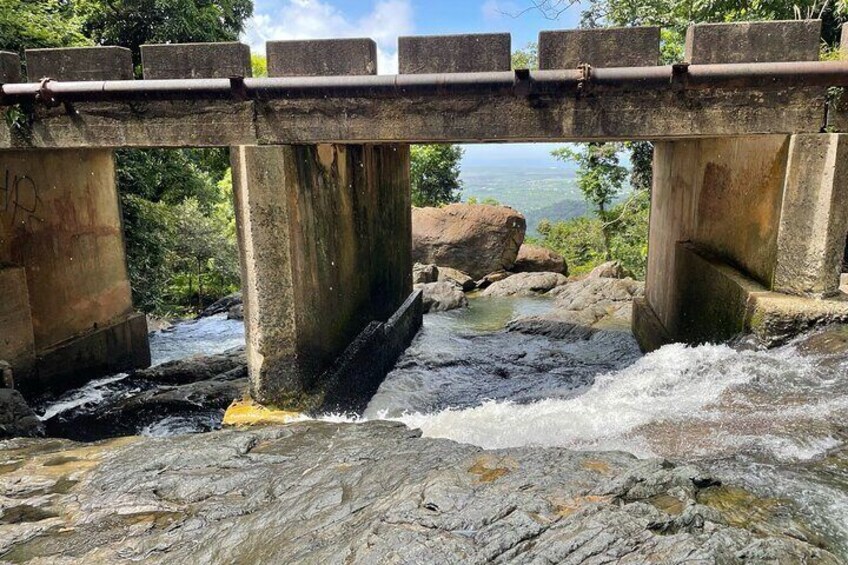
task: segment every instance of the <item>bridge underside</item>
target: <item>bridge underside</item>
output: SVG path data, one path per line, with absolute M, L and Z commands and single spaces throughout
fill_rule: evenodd
M 0 359 L 12 361 L 21 386 L 36 393 L 53 384 L 66 389 L 84 378 L 150 363 L 144 320 L 133 313 L 126 272 L 112 150 L 121 147 L 231 147 L 252 395 L 283 408 L 348 407 L 356 395 L 366 399 L 421 325 L 420 299 L 411 292 L 411 233 L 408 143 L 623 140 L 646 139 L 656 142 L 646 299 L 634 309 L 634 331 L 645 349 L 670 341 L 715 341 L 746 330 L 777 339 L 799 325 L 848 318 L 847 304 L 833 299 L 847 233 L 848 134 L 819 132 L 848 132 L 847 97 L 828 99 L 827 86 L 765 80 L 744 87 L 686 88 L 686 81 L 597 88 L 590 80 L 562 90 L 534 88 L 554 71 L 589 65 L 597 69 L 659 67 L 659 28 L 544 32 L 540 37 L 540 72 L 511 74 L 509 37 L 502 34 L 400 39 L 400 76 L 421 73 L 425 89 L 391 87 L 393 95 L 377 95 L 362 89 L 349 96 L 316 95 L 253 99 L 148 100 L 50 103 L 50 90 L 40 87 L 38 103 L 10 106 L 0 130 L 0 160 L 6 176 L 0 200 Z M 820 21 L 693 26 L 687 40 L 687 62 L 704 67 L 724 63 L 814 61 L 818 58 Z M 268 67 L 272 78 L 376 75 L 376 49 L 372 40 L 269 42 Z M 226 44 L 142 46 L 144 77 L 149 80 L 250 77 L 250 53 L 246 45 Z M 148 81 L 134 81 L 130 51 L 115 47 L 28 51 L 30 81 L 116 81 L 142 88 Z M 499 88 L 455 90 L 439 84 L 441 76 L 471 72 L 470 81 L 507 83 Z M 1 83 L 20 82 L 17 54 L 0 54 Z

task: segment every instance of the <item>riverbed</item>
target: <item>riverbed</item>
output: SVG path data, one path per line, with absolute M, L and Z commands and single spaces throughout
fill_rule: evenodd
M 657 456 L 680 462 L 692 462 L 774 501 L 791 501 L 822 538 L 848 556 L 848 423 L 845 416 L 848 405 L 848 331 L 803 336 L 783 347 L 767 351 L 744 341 L 731 345 L 667 346 L 644 357 L 627 331 L 601 331 L 576 342 L 504 330 L 507 322 L 517 317 L 544 314 L 553 304 L 546 298 L 476 298 L 468 309 L 427 315 L 420 335 L 390 373 L 363 415 L 325 414 L 318 419 L 330 421 L 396 420 L 423 431 L 425 437 L 446 438 L 487 448 L 554 446 L 583 450 L 622 450 L 643 457 Z M 154 361 L 162 362 L 192 355 L 216 353 L 244 344 L 243 324 L 219 316 L 183 324 L 151 336 Z M 132 395 L 120 375 L 93 382 L 39 408 L 44 418 L 116 395 Z M 206 431 L 219 427 L 218 412 L 164 420 L 137 430 L 142 434 L 160 436 Z

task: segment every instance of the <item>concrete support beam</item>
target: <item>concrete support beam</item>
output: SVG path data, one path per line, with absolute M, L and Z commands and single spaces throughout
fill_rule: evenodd
M 324 376 L 338 357 L 370 322 L 388 320 L 411 293 L 411 214 L 408 146 L 321 145 L 315 146 L 240 147 L 231 149 L 239 231 L 248 356 L 252 395 L 257 401 L 300 410 L 319 407 L 329 393 Z
M 0 51 L 0 84 L 15 83 L 21 82 L 21 61 L 18 53 L 4 51 Z
M 696 24 L 689 27 L 686 34 L 685 53 L 685 60 L 693 64 L 806 61 L 818 61 L 822 20 L 788 20 L 786 21 L 726 23 L 712 24 Z
M 773 288 L 783 293 L 824 296 L 838 292 L 848 230 L 848 144 L 848 134 L 811 134 L 792 136 L 789 152 L 777 246 L 776 265 Z
M 25 52 L 28 80 L 34 82 L 46 77 L 57 80 L 70 81 L 113 80 L 134 80 L 132 53 L 128 48 L 108 46 L 102 47 L 27 49 Z
M 398 38 L 399 73 L 407 74 L 510 71 L 511 67 L 511 36 L 507 33 L 492 33 L 490 34 L 476 34 L 433 36 L 407 36 Z
M 373 75 L 377 74 L 377 55 L 376 44 L 372 39 L 362 38 L 348 39 L 270 41 L 266 43 L 268 73 L 270 77 Z
M 141 53 L 144 79 L 175 79 L 252 77 L 251 55 L 249 46 L 238 42 L 221 42 L 219 43 L 202 43 L 141 45 Z
M 589 29 L 554 31 L 544 31 L 539 33 L 539 66 L 540 70 L 569 69 L 575 68 L 581 64 L 588 64 L 594 67 L 619 67 L 656 66 L 659 61 L 660 27 L 625 27 L 618 28 Z
M 0 256 L 0 361 L 5 361 L 25 374 L 30 373 L 35 357 L 35 347 L 25 269 L 21 267 L 4 267 Z

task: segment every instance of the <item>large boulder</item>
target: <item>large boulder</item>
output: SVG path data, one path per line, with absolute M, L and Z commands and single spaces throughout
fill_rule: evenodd
M 6 388 L 0 388 L 0 438 L 17 437 L 36 437 L 44 435 L 44 429 L 42 423 L 17 390 Z
M 495 271 L 512 268 L 524 239 L 526 227 L 525 217 L 510 207 L 483 205 L 453 204 L 442 208 L 413 208 L 412 220 L 413 242 L 413 261 L 454 268 L 464 272 L 476 280 Z
M 242 292 L 237 292 L 220 299 L 202 311 L 197 317 L 200 318 L 207 317 L 227 312 L 236 305 L 241 305 L 243 301 Z
M 567 265 L 564 258 L 560 255 L 549 249 L 539 246 L 525 243 L 520 248 L 513 269 L 514 272 L 550 272 L 568 275 Z
M 415 289 L 421 289 L 423 292 L 422 297 L 424 313 L 446 311 L 468 306 L 468 301 L 461 287 L 454 283 L 446 281 L 429 283 L 415 285 Z
M 567 279 L 564 275 L 557 273 L 517 273 L 507 278 L 494 283 L 489 286 L 482 292 L 481 296 L 495 296 L 499 297 L 516 296 L 532 296 L 546 293 L 559 286 L 567 283 Z

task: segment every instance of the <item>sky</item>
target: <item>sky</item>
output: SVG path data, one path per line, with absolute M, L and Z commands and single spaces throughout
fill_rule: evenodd
M 265 53 L 265 42 L 270 40 L 369 37 L 376 41 L 378 49 L 378 73 L 394 75 L 397 71 L 397 37 L 404 35 L 423 35 L 492 32 L 511 32 L 513 50 L 525 47 L 528 43 L 537 41 L 539 30 L 576 28 L 579 18 L 579 5 L 568 10 L 556 21 L 547 20 L 538 10 L 529 9 L 531 0 L 255 0 L 254 16 L 248 23 L 244 39 L 255 53 Z M 467 145 L 463 166 L 508 166 L 522 163 L 537 166 L 557 165 L 550 155 L 553 144 L 510 144 L 506 145 Z

